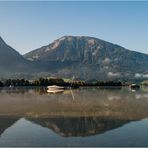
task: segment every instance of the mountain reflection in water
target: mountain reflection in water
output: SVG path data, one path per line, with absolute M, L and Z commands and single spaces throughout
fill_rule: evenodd
M 128 120 L 112 119 L 105 119 L 97 117 L 81 117 L 77 118 L 75 117 L 69 118 L 71 117 L 65 118 L 61 118 L 62 117 L 58 118 L 54 118 L 36 119 L 27 119 L 31 121 L 33 121 L 32 122 L 42 126 L 42 127 L 46 127 L 52 130 L 61 136 L 66 137 L 70 137 L 72 136 L 77 137 L 82 136 L 82 137 L 94 135 L 106 132 L 107 131 L 121 126 L 129 122 Z
M 81 136 L 83 137 L 103 133 L 107 131 L 121 126 L 131 121 L 119 120 L 120 119 L 115 120 L 111 119 L 106 119 L 95 117 L 83 117 L 75 118 L 77 117 L 72 118 L 68 117 L 68 118 L 61 117 L 59 118 L 25 118 L 24 122 L 25 121 L 28 121 L 27 120 L 32 122 L 32 124 L 36 124 L 46 128 L 48 128 L 50 129 L 61 136 L 66 137 L 70 137 L 72 136 L 77 137 Z M 18 121 L 23 118 L 11 118 L 2 117 L 4 118 L 0 118 L 0 134 L 4 134 L 2 133 L 8 128 L 12 126 Z
M 51 131 L 59 136 L 64 138 L 73 137 L 86 137 L 104 134 L 108 131 L 112 131 L 114 129 L 120 128 L 124 125 L 128 125 L 132 121 L 139 121 L 143 119 L 148 117 L 148 91 L 146 88 L 133 92 L 127 88 L 119 89 L 103 89 L 91 88 L 79 89 L 73 90 L 74 100 L 72 99 L 71 92 L 68 90 L 61 94 L 47 94 L 45 88 L 36 88 L 38 89 L 30 88 L 29 89 L 23 88 L 13 89 L 0 89 L 0 136 L 0 146 L 11 146 L 10 144 L 6 145 L 4 143 L 9 143 L 8 140 L 10 137 L 3 140 L 3 137 L 7 137 L 6 135 L 16 127 L 17 131 L 23 128 L 26 123 L 28 128 L 37 125 L 37 129 L 44 129 L 52 135 L 50 131 Z M 29 146 L 36 145 L 36 143 L 33 145 L 31 140 L 31 143 L 26 143 L 22 146 Z M 27 137 L 27 133 L 23 135 Z M 32 135 L 33 138 L 36 135 Z M 44 137 L 45 140 L 48 137 Z M 14 144 L 13 146 L 19 146 Z M 61 146 L 60 144 L 56 146 Z M 13 142 L 13 140 L 10 141 Z

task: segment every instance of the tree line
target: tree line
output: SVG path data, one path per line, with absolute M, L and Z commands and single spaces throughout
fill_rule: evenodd
M 18 79 L 11 79 L 0 81 L 0 87 L 4 87 L 17 86 L 15 87 L 20 86 L 43 86 L 56 85 L 68 87 L 77 87 L 75 88 L 82 86 L 122 86 L 122 83 L 119 81 L 97 81 L 92 83 L 88 82 L 90 83 L 83 81 L 77 81 L 79 80 L 65 82 L 63 79 L 59 78 L 52 78 L 48 79 L 44 78 L 40 78 L 36 80 L 32 80 Z

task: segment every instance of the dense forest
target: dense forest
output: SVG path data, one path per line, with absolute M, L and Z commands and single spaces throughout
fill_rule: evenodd
M 82 86 L 122 86 L 123 84 L 119 81 L 105 81 L 107 82 L 103 81 L 89 82 L 75 80 L 71 81 L 73 80 L 65 81 L 64 79 L 56 78 L 44 79 L 46 78 L 40 78 L 36 80 L 32 80 L 18 79 L 12 79 L 4 80 L 0 81 L 0 87 L 12 87 L 17 86 L 15 87 L 20 86 L 43 86 L 56 85 L 68 87 L 72 87 L 76 88 Z

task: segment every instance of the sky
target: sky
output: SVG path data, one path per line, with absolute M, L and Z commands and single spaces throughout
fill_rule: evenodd
M 9 1 L 0 1 L 0 35 L 4 40 L 8 44 L 19 52 L 19 53 L 24 54 L 30 51 L 40 47 L 48 44 L 61 37 L 66 35 L 81 36 L 90 36 L 102 39 L 122 46 L 128 49 L 146 53 L 148 54 L 148 1 L 139 2 L 137 1 L 106 1 L 102 2 L 100 1 L 58 1 L 54 2 L 50 1 L 34 1 L 30 2 L 28 1 L 24 2 L 18 1 L 13 2 Z

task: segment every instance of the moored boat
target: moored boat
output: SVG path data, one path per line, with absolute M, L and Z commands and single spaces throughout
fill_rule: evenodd
M 140 87 L 140 85 L 136 84 L 131 84 L 130 87 L 132 89 L 139 89 Z
M 55 85 L 51 85 L 53 86 L 47 86 L 47 92 L 50 93 L 59 93 L 64 92 L 64 87 Z

